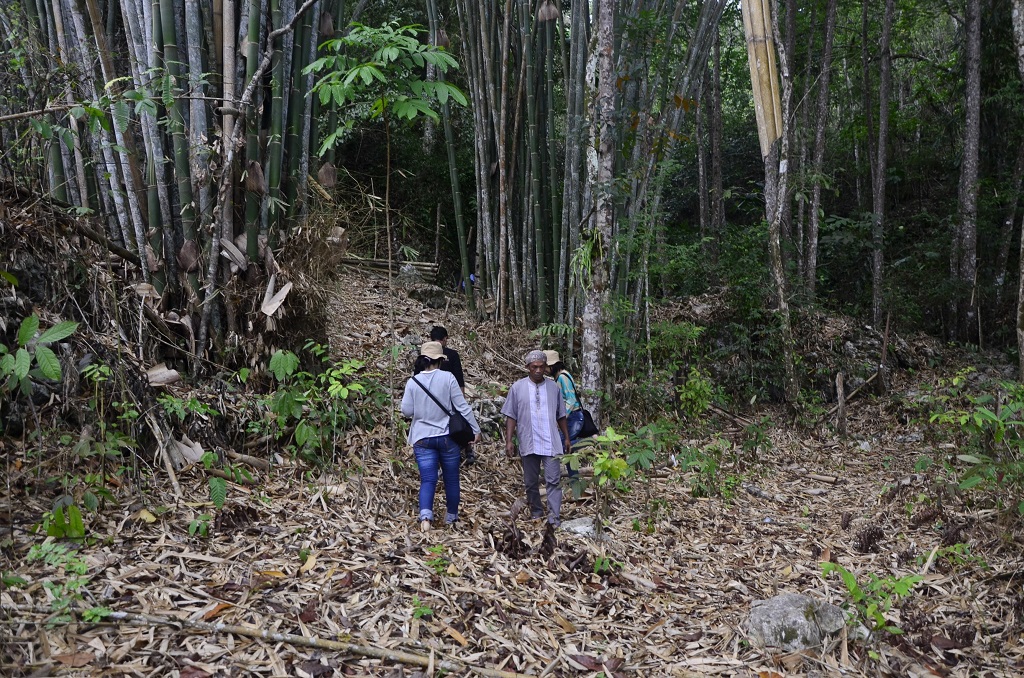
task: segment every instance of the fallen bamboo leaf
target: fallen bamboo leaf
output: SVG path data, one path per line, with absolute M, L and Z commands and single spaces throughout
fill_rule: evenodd
M 469 642 L 464 635 L 455 629 L 450 626 L 446 626 L 445 632 L 449 635 L 461 645 L 464 647 L 468 646 Z
M 226 610 L 234 606 L 229 603 L 219 602 L 212 608 L 205 613 L 202 617 L 204 621 L 209 621 L 217 617 Z
M 300 573 L 307 573 L 315 567 L 317 561 L 316 554 L 310 553 L 306 558 L 300 569 Z
M 62 664 L 74 668 L 84 667 L 96 659 L 95 654 L 90 652 L 76 652 L 78 653 L 53 655 L 52 658 Z

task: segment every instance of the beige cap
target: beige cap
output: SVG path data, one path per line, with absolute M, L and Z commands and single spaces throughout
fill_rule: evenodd
M 443 352 L 443 347 L 441 343 L 436 341 L 431 341 L 423 343 L 420 349 L 420 355 L 427 356 L 432 360 L 443 359 L 447 359 Z
M 560 356 L 558 352 L 553 350 L 543 350 L 546 357 L 546 365 L 551 366 L 557 364 L 560 360 Z

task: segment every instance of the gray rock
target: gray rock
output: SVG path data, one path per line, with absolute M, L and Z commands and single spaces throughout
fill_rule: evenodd
M 408 290 L 408 298 L 422 302 L 427 308 L 441 309 L 445 307 L 448 299 L 446 292 L 438 286 L 426 284 L 421 284 L 413 287 Z
M 395 278 L 395 285 L 400 288 L 410 288 L 425 282 L 421 274 L 410 263 L 403 264 Z
M 838 634 L 846 624 L 845 613 L 839 608 L 802 594 L 784 593 L 767 600 L 754 602 L 746 625 L 752 644 L 757 647 L 785 652 L 794 652 L 806 649 L 821 648 L 830 635 Z

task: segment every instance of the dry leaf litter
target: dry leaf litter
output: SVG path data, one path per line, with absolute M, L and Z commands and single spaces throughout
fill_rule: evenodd
M 956 453 L 930 444 L 900 408 L 917 385 L 897 374 L 891 398 L 851 402 L 848 440 L 834 439 L 822 427 L 802 437 L 781 410 L 774 413 L 769 446 L 749 468 L 729 499 L 693 499 L 690 473 L 669 466 L 613 497 L 601 541 L 511 517 L 522 494 L 519 465 L 505 460 L 494 436 L 478 447 L 479 463 L 463 469 L 461 518 L 455 527 L 420 532 L 415 519 L 418 478 L 409 447 L 392 441 L 390 422 L 383 412 L 376 427 L 349 432 L 343 441 L 344 467 L 320 473 L 276 455 L 270 474 L 255 470 L 256 485 L 231 484 L 227 503 L 210 526 L 210 538 L 189 537 L 189 522 L 212 510 L 202 466 L 193 463 L 178 477 L 185 500 L 176 501 L 162 469 L 85 521 L 90 540 L 78 551 L 87 565 L 82 607 L 103 605 L 123 615 L 98 623 L 52 624 L 50 582 L 60 582 L 68 573 L 23 561 L 29 546 L 41 538 L 27 531 L 52 505 L 37 483 L 55 470 L 37 461 L 32 441 L 0 440 L 9 471 L 0 513 L 11 518 L 1 568 L 28 581 L 27 586 L 0 590 L 2 674 L 8 675 L 255 676 L 430 675 L 444 668 L 451 675 L 760 676 L 820 675 L 1009 676 L 1023 673 L 1020 530 L 993 510 L 971 510 L 939 467 L 915 473 L 918 456 Z M 405 375 L 416 346 L 434 324 L 445 324 L 463 357 L 470 400 L 493 431 L 505 386 L 523 374 L 518 359 L 536 340 L 471 318 L 456 298 L 445 308 L 428 308 L 382 276 L 354 272 L 328 297 L 330 352 Z M 925 580 L 891 616 L 907 633 L 870 644 L 843 637 L 818 654 L 774 656 L 749 647 L 743 626 L 752 602 L 783 592 L 805 592 L 841 606 L 849 597 L 837 578 L 822 579 L 820 561 L 838 562 L 861 578 L 922 573 Z M 716 416 L 714 438 L 690 441 L 701 447 L 720 440 L 736 451 L 743 419 Z M 563 506 L 563 521 L 594 516 L 593 496 L 589 492 Z M 958 561 L 940 548 L 967 542 L 975 558 Z M 326 647 L 331 641 L 382 653 L 374 656 Z M 395 343 L 409 345 L 408 354 L 391 357 Z M 662 501 L 654 511 L 644 505 L 647 494 Z M 410 655 L 426 662 L 419 668 L 399 659 Z M 595 574 L 598 559 L 613 565 Z

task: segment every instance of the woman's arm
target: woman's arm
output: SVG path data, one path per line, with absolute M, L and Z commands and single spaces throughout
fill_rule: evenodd
M 471 407 L 469 406 L 455 377 L 451 376 L 449 388 L 452 405 L 456 409 L 464 416 L 469 423 L 474 433 L 480 435 L 480 428 L 476 420 Z
M 410 379 L 406 384 L 400 407 L 402 415 L 409 418 L 413 417 L 414 413 L 414 407 L 413 398 L 411 390 L 413 387 L 418 388 Z

